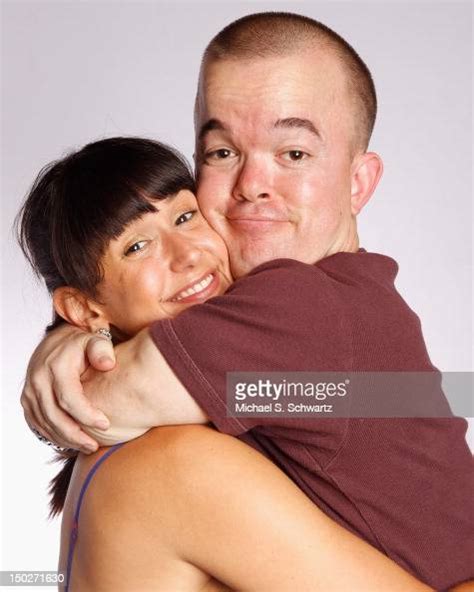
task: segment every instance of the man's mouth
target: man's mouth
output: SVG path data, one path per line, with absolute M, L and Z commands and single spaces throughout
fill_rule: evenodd
M 227 222 L 237 233 L 258 239 L 262 239 L 273 233 L 283 231 L 287 228 L 288 218 L 284 219 L 277 217 L 249 215 L 245 215 L 243 216 L 227 217 Z
M 171 302 L 187 302 L 200 301 L 208 298 L 214 293 L 218 286 L 218 276 L 216 272 L 208 273 L 195 282 L 190 284 L 171 298 L 170 299 Z
M 232 222 L 288 222 L 288 220 L 281 220 L 277 218 L 268 218 L 253 216 L 242 216 L 238 218 L 227 218 Z
M 233 225 L 256 225 L 260 224 L 264 226 L 266 225 L 279 224 L 288 222 L 288 214 L 285 212 L 277 210 L 273 208 L 246 209 L 239 208 L 241 209 L 234 208 L 234 211 L 229 211 L 226 216 L 228 222 Z
M 260 223 L 265 223 L 272 224 L 288 222 L 288 220 L 284 220 L 269 218 L 244 217 L 238 218 L 227 218 L 231 224 Z

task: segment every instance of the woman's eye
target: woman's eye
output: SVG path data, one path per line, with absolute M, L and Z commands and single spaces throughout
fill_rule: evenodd
M 309 155 L 309 154 L 301 150 L 300 150 L 294 149 L 296 150 L 290 150 L 286 152 L 282 155 L 285 160 L 288 160 L 292 162 L 298 162 L 303 160 L 310 156 Z
M 196 215 L 197 211 L 198 210 L 193 210 L 184 213 L 177 218 L 175 222 L 175 225 L 179 225 L 190 220 Z
M 144 241 L 139 241 L 133 244 L 129 247 L 126 249 L 125 254 L 127 256 L 137 252 L 143 249 L 148 241 L 142 240 Z

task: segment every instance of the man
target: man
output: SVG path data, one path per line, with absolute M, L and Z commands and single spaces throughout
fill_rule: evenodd
M 86 376 L 93 401 L 113 422 L 105 437 L 90 429 L 107 420 L 83 397 L 80 376 L 85 370 L 84 349 L 96 370 L 110 370 L 114 364 L 108 342 L 65 327 L 50 337 L 34 356 L 22 399 L 27 422 L 45 437 L 61 445 L 95 449 L 96 443 L 81 432 L 71 416 L 102 441 L 126 439 L 127 431 L 169 424 L 212 422 L 220 431 L 233 434 L 274 460 L 328 515 L 367 540 L 431 585 L 441 590 L 472 577 L 472 520 L 466 515 L 472 484 L 472 460 L 464 440 L 464 420 L 248 419 L 225 417 L 225 376 L 232 370 L 261 371 L 434 371 L 425 349 L 418 320 L 395 291 L 393 281 L 398 267 L 392 259 L 359 250 L 356 217 L 373 193 L 383 169 L 379 155 L 366 151 L 377 112 L 375 92 L 369 71 L 351 47 L 323 25 L 296 15 L 263 14 L 246 17 L 228 26 L 208 45 L 202 64 L 195 110 L 199 203 L 206 218 L 227 242 L 235 283 L 224 297 L 190 309 L 172 321 L 161 321 L 117 349 L 117 368 L 107 373 L 89 371 Z M 124 419 L 119 412 L 132 397 L 141 402 Z

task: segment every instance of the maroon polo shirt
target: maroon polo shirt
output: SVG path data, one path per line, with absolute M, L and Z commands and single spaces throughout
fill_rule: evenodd
M 465 440 L 467 422 L 460 418 L 426 418 L 358 419 L 274 417 L 270 419 L 226 417 L 226 373 L 237 371 L 397 371 L 434 371 L 424 343 L 419 319 L 393 287 L 398 266 L 392 258 L 360 250 L 356 253 L 339 253 L 309 265 L 285 258 L 265 263 L 234 283 L 224 295 L 191 308 L 173 319 L 155 322 L 149 331 L 173 371 L 219 431 L 234 435 L 270 458 L 330 517 L 369 542 L 423 581 L 440 591 L 474 576 L 473 459 Z

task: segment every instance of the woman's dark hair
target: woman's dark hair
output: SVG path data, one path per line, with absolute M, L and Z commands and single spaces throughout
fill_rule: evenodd
M 184 157 L 170 147 L 153 140 L 130 137 L 116 137 L 93 142 L 42 169 L 35 181 L 16 219 L 17 237 L 22 250 L 37 275 L 43 278 L 50 293 L 60 286 L 73 286 L 93 298 L 103 275 L 100 261 L 109 241 L 119 236 L 128 224 L 148 212 L 156 211 L 153 201 L 167 198 L 185 189 L 195 192 L 195 182 L 190 168 Z M 51 496 L 50 515 L 54 516 L 62 510 L 76 456 L 68 455 L 59 457 L 64 460 L 64 467 L 51 483 L 50 490 Z M 62 319 L 55 313 L 47 331 L 61 325 Z

